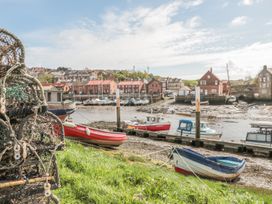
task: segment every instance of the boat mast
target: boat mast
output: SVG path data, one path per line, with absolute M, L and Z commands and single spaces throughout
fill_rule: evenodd
M 227 94 L 229 97 L 230 93 L 230 88 L 231 90 L 230 82 L 229 71 L 228 62 L 226 65 L 227 76 L 228 78 L 228 89 Z

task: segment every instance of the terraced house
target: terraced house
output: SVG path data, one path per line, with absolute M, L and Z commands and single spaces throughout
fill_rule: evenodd
M 212 68 L 210 68 L 210 70 L 205 73 L 200 79 L 198 82 L 198 84 L 200 87 L 201 94 L 206 95 L 216 95 L 220 96 L 223 95 L 223 85 L 221 80 L 213 73 Z
M 272 68 L 269 68 L 265 65 L 264 65 L 262 70 L 261 71 L 258 75 L 258 86 L 259 98 L 262 99 L 272 99 Z

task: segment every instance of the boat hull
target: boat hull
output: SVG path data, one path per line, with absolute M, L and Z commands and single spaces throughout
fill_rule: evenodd
M 127 138 L 126 134 L 122 133 L 118 133 L 100 130 L 81 125 L 79 125 L 64 123 L 64 127 L 65 137 L 72 139 L 77 140 L 88 143 L 104 146 L 118 146 L 124 143 L 127 139 Z
M 239 177 L 245 167 L 245 161 L 241 160 L 241 163 L 235 168 L 225 167 L 221 165 L 223 164 L 217 164 L 216 162 L 212 162 L 206 161 L 210 158 L 208 156 L 205 162 L 204 157 L 200 158 L 194 158 L 194 156 L 191 157 L 187 155 L 183 155 L 177 152 L 173 152 L 173 156 L 175 171 L 181 173 L 185 175 L 196 175 L 207 178 L 210 178 L 223 181 L 232 181 Z
M 214 139 L 219 140 L 221 138 L 222 134 L 218 133 L 205 133 L 201 132 L 200 135 L 201 138 L 212 139 Z M 193 132 L 183 131 L 182 136 L 187 137 L 195 138 L 195 134 L 196 136 L 195 132 Z M 176 131 L 180 133 L 180 130 Z
M 70 114 L 74 113 L 75 109 L 71 108 L 73 109 L 49 109 L 48 111 L 54 114 L 59 117 L 62 121 L 66 119 Z
M 140 124 L 138 125 L 128 124 L 128 127 L 126 128 L 131 129 L 141 130 L 150 131 L 168 131 L 170 129 L 171 125 L 170 123 L 158 123 L 156 124 Z

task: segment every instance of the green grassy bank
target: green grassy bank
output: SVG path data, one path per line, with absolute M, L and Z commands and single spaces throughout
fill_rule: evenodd
M 54 192 L 61 199 L 61 203 L 84 203 L 88 204 L 95 203 L 103 203 L 107 204 L 112 203 L 189 203 L 260 203 L 272 203 L 272 199 L 267 192 L 246 189 L 223 183 L 205 180 L 199 180 L 194 177 L 186 177 L 176 173 L 171 169 L 164 167 L 160 167 L 137 156 L 124 157 L 121 153 L 99 150 L 92 148 L 69 142 L 64 152 L 59 152 L 58 157 L 62 187 Z

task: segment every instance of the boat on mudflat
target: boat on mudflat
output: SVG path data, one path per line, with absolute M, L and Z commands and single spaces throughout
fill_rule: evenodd
M 57 116 L 63 121 L 70 115 L 73 113 L 74 113 L 75 109 L 71 108 L 73 109 L 49 109 L 48 111 L 56 115 Z
M 151 131 L 169 131 L 170 127 L 171 127 L 171 123 L 169 122 L 164 122 L 164 119 L 160 117 L 156 117 L 148 116 L 145 121 L 139 120 L 124 121 L 127 127 L 125 128 L 130 129 L 140 130 Z
M 48 111 L 54 114 L 60 118 L 63 121 L 70 115 L 75 112 L 76 106 L 75 102 L 67 100 L 68 101 L 65 101 L 57 103 L 48 103 Z
M 183 136 L 193 137 L 194 139 L 196 132 L 195 121 L 194 121 L 190 119 L 181 119 L 180 121 L 179 119 L 179 124 L 177 129 L 177 133 L 178 132 Z M 209 127 L 208 127 L 207 123 L 203 122 L 201 122 L 200 125 L 200 136 L 201 138 L 212 139 L 220 139 L 222 135 L 222 134 L 213 129 Z
M 251 128 L 255 128 L 255 130 L 247 133 L 246 140 L 242 142 L 245 142 L 251 144 L 265 146 L 272 146 L 272 122 L 264 121 L 265 122 L 260 121 L 259 122 L 255 122 L 250 124 L 251 126 Z
M 118 146 L 122 144 L 127 140 L 127 136 L 123 133 L 106 131 L 93 128 L 82 125 L 76 124 L 69 122 L 64 122 L 63 125 L 64 129 L 65 137 L 72 139 L 77 140 L 88 143 L 109 147 Z
M 175 169 L 175 171 L 181 173 L 185 175 L 196 175 L 207 178 L 210 178 L 223 181 L 232 181 L 239 177 L 245 167 L 245 160 L 242 160 L 235 157 L 221 156 L 217 156 L 207 157 L 201 154 L 190 149 L 184 148 L 174 148 L 172 151 L 172 156 L 173 162 Z

